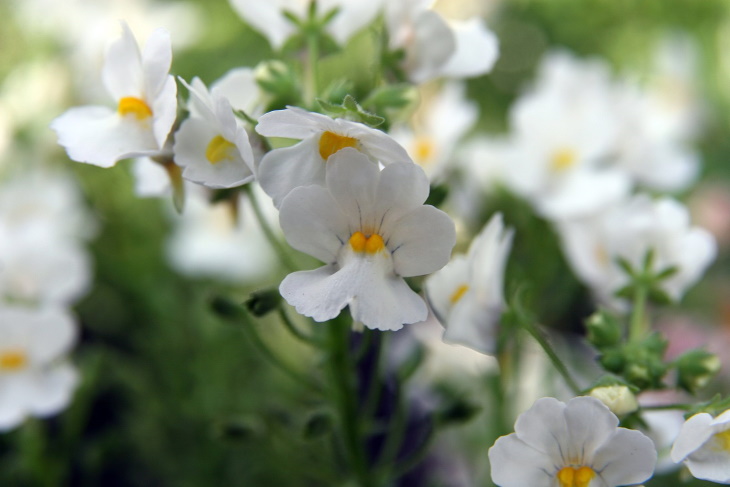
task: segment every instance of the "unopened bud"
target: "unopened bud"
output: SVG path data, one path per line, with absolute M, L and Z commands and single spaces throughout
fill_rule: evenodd
M 717 356 L 707 351 L 698 349 L 689 351 L 683 354 L 677 359 L 676 363 L 678 374 L 678 385 L 688 391 L 693 393 L 705 387 L 707 384 L 721 368 L 721 363 Z
M 623 385 L 612 385 L 608 386 L 596 387 L 590 391 L 589 395 L 598 399 L 606 405 L 612 412 L 618 416 L 623 416 L 638 410 L 638 403 L 635 396 L 627 386 Z

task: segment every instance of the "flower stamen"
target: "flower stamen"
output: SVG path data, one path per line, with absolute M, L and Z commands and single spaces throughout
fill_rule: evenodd
M 457 303 L 464 295 L 469 289 L 469 286 L 466 284 L 462 284 L 453 292 L 449 299 L 449 300 L 452 305 Z
M 337 134 L 329 131 L 322 132 L 319 142 L 319 152 L 321 157 L 326 161 L 331 156 L 341 150 L 348 147 L 357 148 L 358 143 L 358 139 Z
M 215 164 L 224 160 L 229 160 L 233 158 L 233 150 L 235 149 L 235 145 L 220 135 L 216 135 L 209 143 L 206 150 L 206 158 L 211 164 Z
M 118 113 L 122 116 L 133 115 L 138 120 L 143 120 L 152 116 L 152 111 L 145 101 L 139 98 L 133 97 L 124 97 L 119 100 L 118 109 Z
M 551 168 L 555 171 L 561 172 L 568 169 L 574 165 L 577 161 L 577 156 L 576 152 L 572 149 L 568 148 L 560 148 L 553 153 L 551 160 Z
M 435 151 L 435 145 L 431 139 L 427 137 L 421 136 L 415 139 L 412 146 L 414 160 L 421 165 L 425 165 L 432 161 Z
M 591 467 L 585 466 L 577 468 L 573 467 L 564 467 L 557 473 L 556 477 L 560 484 L 560 487 L 588 487 L 595 474 L 594 470 Z
M 0 371 L 16 371 L 25 367 L 27 363 L 27 357 L 25 352 L 17 350 L 5 351 L 7 352 L 0 353 Z
M 723 431 L 714 435 L 714 439 L 718 450 L 730 452 L 730 429 Z
M 368 237 L 366 237 L 362 232 L 358 231 L 353 233 L 349 240 L 349 243 L 352 249 L 356 252 L 363 252 L 371 254 L 374 254 L 385 248 L 385 245 L 382 237 L 377 234 L 373 234 Z

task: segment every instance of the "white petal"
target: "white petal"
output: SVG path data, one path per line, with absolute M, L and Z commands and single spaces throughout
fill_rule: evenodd
M 724 448 L 716 446 L 714 447 L 703 447 L 688 457 L 684 462 L 694 477 L 715 482 L 726 484 L 730 484 L 730 453 Z
M 284 200 L 281 206 L 279 215 L 281 227 L 287 240 L 291 246 L 326 263 L 332 263 L 336 261 L 341 247 L 348 242 L 350 236 L 346 217 L 338 208 L 337 204 L 326 189 L 317 186 L 295 188 Z
M 274 111 L 265 114 L 260 117 L 256 128 L 256 132 L 267 137 L 278 137 L 299 139 L 303 139 L 315 134 L 326 130 L 333 124 L 333 120 L 324 115 L 314 113 L 295 107 L 288 107 L 287 109 Z
M 264 190 L 273 200 L 276 207 L 280 207 L 284 198 L 295 188 L 301 186 L 306 186 L 314 184 L 324 186 L 325 182 L 325 173 L 326 167 L 318 153 L 318 139 L 316 135 L 305 139 L 291 147 L 276 149 L 266 154 L 260 163 L 258 171 L 258 179 L 261 186 Z
M 163 147 L 175 121 L 177 114 L 177 86 L 172 76 L 167 76 L 161 90 L 152 102 L 151 106 L 153 113 L 153 131 L 158 149 Z
M 700 413 L 692 416 L 685 422 L 673 446 L 670 454 L 673 461 L 678 463 L 701 447 L 714 433 L 710 425 L 713 419 L 711 415 L 707 413 Z
M 231 69 L 226 74 L 211 85 L 211 93 L 220 95 L 228 99 L 232 107 L 237 110 L 241 110 L 253 117 L 258 117 L 260 114 L 257 108 L 261 94 L 260 88 L 256 82 L 253 70 L 247 67 Z
M 136 41 L 126 22 L 120 22 L 122 29 L 122 36 L 110 45 L 106 54 L 102 71 L 102 79 L 107 90 L 115 100 L 128 96 L 144 99 L 144 78 L 141 55 Z
M 78 333 L 78 326 L 71 316 L 65 311 L 58 309 L 45 309 L 31 312 L 27 311 L 29 319 L 29 326 L 32 326 L 32 341 L 29 345 L 28 351 L 32 362 L 36 365 L 45 365 L 61 357 L 70 351 L 76 341 Z
M 418 208 L 393 223 L 388 233 L 386 244 L 391 251 L 396 273 L 404 277 L 423 275 L 433 272 L 443 267 L 449 260 L 456 241 L 454 224 L 447 214 L 427 204 Z
M 496 35 L 487 28 L 483 20 L 479 18 L 473 18 L 462 22 L 452 22 L 453 31 L 456 43 L 455 50 L 441 71 L 442 76 L 457 78 L 468 78 L 477 76 L 490 72 L 499 55 L 499 44 Z
M 590 462 L 593 452 L 614 434 L 618 425 L 618 418 L 598 399 L 586 396 L 582 396 L 571 399 L 567 404 L 564 413 L 570 443 L 563 445 L 563 453 L 570 458 L 580 458 L 585 462 Z
M 375 215 L 386 215 L 382 220 L 382 227 L 388 227 L 391 221 L 397 220 L 405 214 L 420 207 L 426 200 L 430 191 L 428 179 L 420 167 L 411 163 L 397 163 L 386 166 L 380 173 L 375 196 Z
M 367 127 L 363 127 L 364 130 L 358 130 L 356 136 L 360 141 L 363 146 L 363 151 L 385 165 L 402 162 L 412 163 L 413 162 L 405 149 L 396 141 L 390 136 L 379 130 Z
M 507 261 L 507 257 L 511 247 L 514 231 L 505 229 L 501 213 L 496 213 L 478 236 L 473 240 L 469 250 L 469 260 L 472 266 L 472 278 L 471 283 L 473 287 L 475 298 L 483 307 L 501 308 L 504 304 L 503 299 L 504 272 Z
M 325 28 L 339 44 L 344 44 L 352 36 L 371 22 L 379 12 L 382 6 L 383 0 L 321 0 L 318 5 L 319 13 L 323 14 L 334 8 L 340 8 L 339 12 L 330 22 Z
M 30 396 L 27 378 L 29 373 L 22 373 L 4 377 L 0 376 L 0 432 L 8 431 L 23 422 L 28 413 L 27 408 L 28 397 Z
M 281 283 L 279 289 L 282 296 L 290 305 L 294 306 L 299 313 L 312 318 L 316 321 L 321 322 L 335 318 L 348 303 L 350 289 L 347 287 L 351 282 L 347 273 L 338 272 L 336 266 L 328 265 L 315 270 L 295 272 L 287 276 Z
M 172 52 L 170 36 L 169 32 L 163 29 L 156 29 L 149 37 L 142 53 L 142 65 L 144 73 L 145 91 L 148 97 L 154 97 L 161 91 L 166 83 L 172 60 Z
M 476 302 L 473 295 L 473 291 L 467 291 L 454 306 L 448 318 L 448 323 L 443 336 L 444 342 L 464 345 L 483 354 L 491 355 L 495 352 L 498 322 L 502 314 L 502 306 L 485 307 Z
M 448 317 L 453 304 L 450 300 L 462 285 L 468 285 L 469 281 L 469 273 L 470 267 L 465 256 L 461 255 L 457 255 L 441 269 L 429 276 L 426 281 L 426 290 L 429 301 L 438 319 L 446 326 L 448 326 Z
M 378 167 L 366 156 L 354 148 L 344 148 L 331 156 L 327 162 L 326 181 L 327 187 L 341 209 L 357 226 L 353 231 L 360 230 L 367 234 L 376 232 L 381 215 L 375 213 L 375 196 L 380 174 Z
M 257 31 L 264 35 L 275 49 L 279 49 L 294 32 L 295 26 L 281 14 L 285 8 L 299 17 L 303 17 L 305 12 L 305 3 L 300 1 L 272 0 L 265 1 L 259 0 L 231 0 L 231 4 L 238 14 Z
M 569 445 L 569 435 L 564 414 L 566 405 L 554 398 L 546 397 L 537 400 L 532 407 L 520 415 L 515 424 L 515 432 L 518 438 L 531 447 L 547 455 L 554 464 L 562 466 L 569 464 L 561 451 Z
M 645 435 L 639 431 L 622 428 L 618 428 L 609 440 L 595 452 L 592 468 L 609 486 L 626 485 L 634 485 L 648 480 L 653 474 L 657 459 L 657 454 L 653 442 Z
M 116 112 L 104 107 L 91 106 L 72 108 L 53 121 L 50 127 L 57 132 L 59 142 L 67 151 L 70 158 L 76 161 L 88 163 L 103 167 L 111 167 L 119 160 L 130 157 L 146 155 L 153 155 L 159 152 L 159 147 L 151 132 L 148 121 L 138 122 L 128 117 L 120 117 Z
M 411 49 L 407 50 L 406 61 L 406 69 L 409 73 L 409 78 L 416 83 L 421 83 L 440 75 L 443 68 L 455 51 L 456 47 L 456 40 L 453 32 L 446 22 L 439 14 L 432 10 L 425 10 L 415 19 L 414 32 L 414 41 Z
M 53 367 L 48 370 L 42 371 L 38 371 L 30 385 L 32 392 L 29 403 L 29 410 L 33 415 L 44 417 L 58 413 L 68 405 L 79 381 L 78 372 L 69 364 L 65 363 Z
M 499 437 L 488 453 L 491 469 L 491 477 L 494 483 L 501 487 L 554 487 L 554 475 L 556 471 L 554 461 L 549 455 L 535 449 L 521 440 L 515 434 Z

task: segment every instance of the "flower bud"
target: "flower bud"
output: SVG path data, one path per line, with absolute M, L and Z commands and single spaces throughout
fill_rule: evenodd
M 717 356 L 704 350 L 697 349 L 689 351 L 683 354 L 677 359 L 676 364 L 678 375 L 677 381 L 678 385 L 689 392 L 693 393 L 704 387 L 720 369 L 721 365 Z
M 602 386 L 592 389 L 589 394 L 590 396 L 598 399 L 606 405 L 612 412 L 618 416 L 622 416 L 633 412 L 638 409 L 638 403 L 635 396 L 626 385 L 615 384 L 617 385 Z
M 600 310 L 589 317 L 586 323 L 588 334 L 587 338 L 591 344 L 600 349 L 604 347 L 616 345 L 620 342 L 622 333 L 620 324 L 616 318 L 606 311 Z

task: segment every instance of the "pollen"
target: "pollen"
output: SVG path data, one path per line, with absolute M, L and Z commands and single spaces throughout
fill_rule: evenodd
M 461 300 L 465 293 L 469 290 L 469 286 L 466 284 L 462 284 L 453 292 L 449 299 L 449 300 L 452 305 L 457 303 L 460 299 Z
M 557 473 L 556 477 L 561 487 L 588 487 L 595 474 L 594 470 L 591 467 L 583 466 L 578 468 L 570 467 L 564 467 Z
M 235 145 L 220 135 L 216 135 L 209 143 L 206 150 L 206 157 L 211 164 L 215 164 L 225 160 L 229 160 L 233 158 L 233 152 L 235 148 Z
M 124 97 L 120 99 L 118 106 L 118 113 L 122 116 L 133 115 L 138 120 L 143 120 L 152 116 L 152 111 L 145 101 L 139 98 L 133 97 Z
M 13 350 L 11 351 L 0 352 L 0 371 L 16 371 L 25 367 L 27 363 L 27 357 L 25 353 L 26 352 Z
M 433 142 L 430 138 L 421 136 L 416 138 L 412 146 L 413 156 L 416 162 L 422 165 L 428 164 L 434 157 L 436 150 L 435 144 Z
M 326 161 L 330 156 L 343 149 L 348 147 L 357 148 L 358 144 L 358 139 L 337 134 L 329 131 L 322 132 L 319 142 L 319 152 L 321 157 Z
M 551 168 L 555 171 L 559 172 L 568 169 L 574 165 L 577 161 L 577 154 L 573 149 L 569 148 L 560 148 L 553 153 L 551 160 Z
M 363 252 L 371 254 L 374 254 L 385 248 L 385 245 L 382 237 L 377 234 L 372 234 L 367 238 L 362 232 L 358 231 L 352 234 L 349 240 L 349 244 L 354 251 L 359 253 Z

